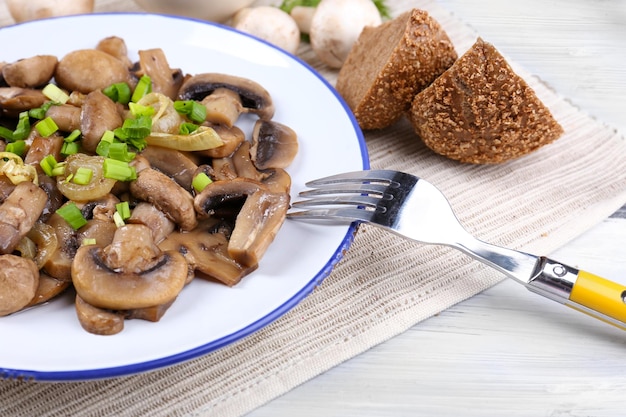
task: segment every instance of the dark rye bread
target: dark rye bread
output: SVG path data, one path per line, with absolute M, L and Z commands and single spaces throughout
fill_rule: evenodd
M 350 52 L 338 75 L 336 89 L 352 110 L 361 128 L 367 130 L 384 128 L 396 122 L 410 107 L 413 97 L 453 64 L 458 57 L 450 40 L 439 24 L 426 11 L 414 9 L 376 27 L 365 27 Z
M 455 160 L 470 163 L 499 163 L 525 155 L 557 139 L 563 133 L 563 129 L 553 117 L 550 111 L 540 100 L 524 80 L 516 74 L 495 47 L 479 38 L 471 48 L 451 67 L 428 87 L 415 96 L 408 116 L 416 132 L 428 147 L 440 154 Z

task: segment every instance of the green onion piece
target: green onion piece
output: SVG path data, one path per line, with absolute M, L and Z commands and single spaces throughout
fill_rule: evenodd
M 74 176 L 74 173 L 70 173 L 65 179 L 64 182 L 67 183 L 68 183 L 73 180 Z
M 64 142 L 60 151 L 61 155 L 66 156 L 72 155 L 78 153 L 79 149 L 79 144 L 76 142 Z
M 146 137 L 151 133 L 152 123 L 152 119 L 147 116 L 140 116 L 134 119 L 128 119 L 124 120 L 122 127 L 117 129 L 114 131 L 115 135 L 121 139 L 142 139 Z M 118 136 L 118 132 L 121 132 L 121 136 Z
M 95 238 L 84 238 L 81 243 L 81 246 L 96 245 L 97 242 Z
M 46 113 L 51 106 L 55 104 L 53 103 L 55 102 L 49 101 L 45 103 L 41 106 L 42 107 L 30 109 L 28 112 L 30 117 L 40 120 L 46 117 Z
M 69 100 L 69 95 L 62 90 L 55 84 L 48 84 L 42 89 L 42 93 L 49 99 L 54 102 L 64 104 Z
M 109 148 L 108 157 L 114 159 L 121 161 L 128 162 L 134 159 L 136 155 L 134 152 L 129 152 L 127 143 L 121 142 L 115 142 L 110 144 Z
M 136 117 L 143 116 L 150 116 L 154 115 L 155 111 L 155 107 L 142 105 L 135 103 L 131 102 L 129 103 L 128 103 L 131 114 Z
M 103 174 L 105 178 L 113 179 L 121 181 L 130 181 L 136 178 L 136 172 L 135 168 L 129 165 L 128 162 L 121 161 L 109 158 L 105 158 L 103 165 Z
M 74 174 L 72 181 L 77 184 L 82 185 L 86 185 L 90 183 L 92 179 L 93 175 L 93 170 L 89 168 L 81 167 L 79 167 Z
M 18 155 L 21 157 L 23 156 L 26 150 L 26 142 L 23 140 L 17 140 L 17 141 L 10 143 L 9 142 L 6 146 L 5 151 L 13 153 Z
M 40 166 L 46 175 L 51 176 L 53 176 L 52 172 L 55 167 L 56 167 L 57 163 L 56 159 L 55 159 L 54 155 L 50 154 L 49 154 L 40 161 Z
M 112 100 L 119 103 L 124 104 L 128 104 L 131 98 L 131 90 L 127 83 L 123 82 L 119 82 L 111 85 L 103 89 L 103 93 Z
M 65 142 L 70 143 L 75 141 L 80 137 L 81 133 L 81 131 L 77 129 L 75 129 L 66 137 L 64 139 Z
M 60 162 L 56 164 L 56 165 L 52 170 L 52 172 L 50 176 L 58 176 L 63 175 L 65 174 L 66 162 L 64 161 L 65 162 Z
M 98 144 L 95 152 L 100 156 L 107 157 L 109 152 L 109 148 L 112 142 L 113 143 L 115 139 L 114 132 L 107 129 L 103 134 Z
M 121 216 L 119 212 L 116 211 L 113 215 L 113 220 L 117 228 L 124 226 L 125 224 L 125 223 Z
M 43 137 L 48 137 L 57 131 L 58 127 L 54 121 L 51 117 L 46 117 L 46 118 L 37 123 L 35 126 L 39 134 Z
M 74 230 L 78 230 L 79 228 L 87 224 L 87 220 L 83 216 L 80 210 L 75 203 L 71 202 L 56 210 L 56 213 L 60 215 Z
M 194 177 L 192 181 L 192 186 L 197 193 L 199 193 L 208 185 L 213 182 L 209 176 L 205 173 L 201 172 Z
M 115 207 L 116 207 L 116 212 L 120 213 L 120 216 L 124 221 L 128 219 L 131 215 L 130 209 L 128 201 L 122 201 L 124 202 L 117 203 Z
M 190 100 L 182 101 L 179 100 L 174 102 L 174 108 L 178 113 L 186 116 L 192 121 L 196 123 L 202 123 L 206 120 L 206 116 L 207 112 L 206 107 L 202 104 L 194 100 Z
M 13 133 L 13 140 L 19 140 L 26 139 L 30 133 L 31 128 L 29 116 L 27 111 L 19 113 L 19 118 L 18 123 L 14 132 Z
M 13 131 L 3 126 L 0 126 L 0 137 L 1 137 L 6 140 L 11 142 L 14 140 L 13 135 Z
M 137 102 L 152 91 L 152 87 L 151 78 L 146 75 L 142 75 L 139 80 L 131 97 L 131 101 L 136 103 Z
M 182 135 L 188 135 L 192 133 L 197 130 L 199 126 L 195 124 L 186 122 L 184 122 L 179 125 L 179 133 Z

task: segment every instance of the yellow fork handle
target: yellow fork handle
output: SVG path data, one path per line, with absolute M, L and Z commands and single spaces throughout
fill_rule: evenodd
M 572 288 L 568 299 L 575 304 L 566 303 L 568 306 L 584 312 L 604 321 L 626 330 L 626 286 L 620 284 L 595 275 L 585 271 L 580 270 Z M 579 306 L 585 307 L 582 310 Z

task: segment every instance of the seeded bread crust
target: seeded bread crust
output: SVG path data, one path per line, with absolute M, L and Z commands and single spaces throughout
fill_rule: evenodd
M 338 74 L 336 88 L 353 112 L 361 128 L 365 130 L 380 129 L 390 126 L 400 118 L 410 107 L 413 97 L 452 65 L 458 57 L 452 43 L 443 29 L 426 11 L 414 9 L 376 27 L 365 27 Z
M 408 116 L 416 132 L 428 147 L 440 154 L 455 160 L 468 163 L 485 164 L 499 163 L 523 156 L 555 140 L 563 134 L 563 129 L 525 81 L 515 73 L 495 47 L 479 38 L 471 48 L 450 68 L 427 88 L 415 96 Z

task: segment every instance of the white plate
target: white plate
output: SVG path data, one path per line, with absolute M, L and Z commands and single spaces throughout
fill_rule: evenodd
M 70 297 L 63 297 L 43 306 L 0 319 L 0 377 L 57 381 L 102 378 L 132 374 L 167 366 L 197 357 L 232 343 L 271 323 L 303 299 L 326 276 L 351 242 L 353 229 L 345 226 L 319 226 L 287 221 L 255 272 L 232 288 L 196 279 L 184 289 L 175 303 L 158 323 L 135 320 L 126 321 L 124 330 L 115 336 L 98 336 L 87 333 L 79 326 Z M 368 156 L 362 134 L 347 107 L 331 86 L 304 62 L 268 44 L 225 27 L 191 19 L 142 14 L 103 14 L 66 17 L 31 22 L 0 29 L 0 61 L 11 61 L 39 54 L 52 54 L 61 57 L 70 50 L 94 47 L 100 39 L 113 35 L 125 38 L 131 59 L 135 60 L 139 49 L 162 48 L 171 66 L 187 73 L 222 72 L 250 78 L 262 84 L 272 95 L 276 106 L 275 120 L 290 126 L 299 134 L 300 148 L 297 158 L 288 170 L 293 180 L 292 192 L 295 196 L 307 180 L 340 172 L 368 168 Z

